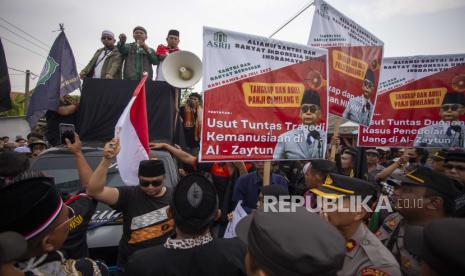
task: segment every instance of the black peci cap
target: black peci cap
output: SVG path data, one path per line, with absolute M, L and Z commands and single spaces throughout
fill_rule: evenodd
M 160 176 L 165 174 L 165 170 L 163 162 L 160 160 L 142 160 L 144 161 L 140 161 L 138 174 L 139 176 L 148 177 L 155 177 Z
M 179 37 L 179 31 L 174 29 L 170 30 L 169 29 L 168 36 L 170 36 L 170 35 Z
M 54 184 L 53 179 L 46 177 L 36 177 L 17 182 L 4 187 L 0 191 L 0 209 L 2 213 L 0 223 L 0 232 L 9 231 L 13 231 L 21 234 L 28 240 L 38 235 L 47 229 L 57 218 L 63 206 L 61 197 Z
M 445 96 L 443 100 L 442 105 L 447 104 L 460 104 L 463 106 L 465 106 L 465 97 L 464 93 L 458 92 L 448 92 Z
M 188 223 L 192 223 L 198 226 L 200 224 L 208 225 L 214 218 L 219 205 L 219 202 L 216 190 L 213 183 L 212 183 L 202 175 L 194 174 L 189 174 L 181 179 L 174 189 L 172 200 L 170 204 L 170 207 L 173 212 L 174 219 L 181 218 Z

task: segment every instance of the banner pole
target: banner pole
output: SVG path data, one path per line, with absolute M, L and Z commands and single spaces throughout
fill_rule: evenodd
M 270 184 L 271 166 L 271 161 L 265 161 L 264 164 L 264 173 L 263 182 L 263 186 L 268 186 Z
M 335 161 L 335 157 L 337 152 L 337 148 L 338 146 L 336 142 L 335 143 L 335 139 L 339 139 L 339 131 L 341 122 L 341 118 L 340 117 L 336 117 L 335 120 L 334 130 L 332 140 L 330 157 L 329 160 L 334 161 Z

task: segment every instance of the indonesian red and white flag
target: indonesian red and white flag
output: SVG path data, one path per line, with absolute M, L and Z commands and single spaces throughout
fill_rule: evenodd
M 117 158 L 118 167 L 120 175 L 125 184 L 133 186 L 139 184 L 138 171 L 140 161 L 149 159 L 149 146 L 148 125 L 146 105 L 145 84 L 148 75 L 145 75 L 136 88 L 130 101 L 117 122 L 115 130 L 115 137 L 119 137 L 120 145 L 121 148 Z

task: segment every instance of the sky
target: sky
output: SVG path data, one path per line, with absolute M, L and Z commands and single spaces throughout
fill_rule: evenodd
M 102 46 L 100 41 L 101 31 L 107 29 L 113 31 L 117 37 L 121 33 L 128 34 L 128 42 L 132 39 L 132 29 L 138 25 L 144 26 L 148 32 L 147 44 L 153 48 L 164 42 L 169 29 L 178 29 L 180 33 L 180 48 L 194 53 L 202 58 L 202 27 L 207 26 L 268 37 L 311 1 L 299 0 L 197 0 L 141 1 L 101 0 L 97 1 L 19 0 L 0 0 L 0 34 L 5 51 L 8 66 L 23 71 L 28 69 L 37 75 L 40 74 L 50 47 L 58 34 L 59 23 L 64 23 L 65 31 L 75 56 L 78 72 L 89 62 L 96 50 Z M 465 25 L 465 0 L 328 0 L 327 2 L 385 42 L 384 57 L 420 55 L 432 55 L 465 53 L 465 37 L 462 30 Z M 315 7 L 313 5 L 273 37 L 277 39 L 303 44 L 307 43 Z M 12 90 L 22 92 L 25 85 L 25 73 L 9 70 Z M 48 46 L 34 40 L 10 25 L 6 21 L 30 34 Z M 12 30 L 37 44 L 32 44 L 7 30 Z M 195 87 L 196 92 L 202 90 L 200 81 Z M 35 86 L 37 78 L 33 76 L 31 88 Z M 30 50 L 26 50 L 13 43 L 18 44 Z

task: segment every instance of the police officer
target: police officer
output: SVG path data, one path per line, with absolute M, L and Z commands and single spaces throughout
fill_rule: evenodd
M 465 275 L 465 239 L 462 238 L 465 231 L 465 220 L 454 218 L 437 219 L 424 227 L 420 226 L 412 226 L 407 228 L 405 239 L 405 243 L 407 250 L 422 258 L 424 261 L 421 268 L 422 275 Z
M 270 211 L 266 212 L 262 209 L 258 209 L 255 213 L 242 219 L 236 227 L 236 232 L 239 238 L 248 245 L 248 251 L 245 259 L 247 275 L 251 276 L 260 275 L 278 275 L 295 276 L 299 275 L 316 276 L 327 276 L 334 275 L 342 266 L 344 259 L 344 239 L 334 227 L 322 219 L 316 214 L 308 212 L 303 206 L 295 207 L 295 212 L 276 212 Z
M 322 209 L 320 215 L 336 227 L 346 239 L 346 252 L 343 269 L 337 273 L 339 275 L 401 275 L 399 265 L 392 254 L 386 249 L 373 233 L 371 233 L 363 221 L 367 218 L 369 210 L 365 207 L 373 208 L 373 204 L 376 200 L 377 189 L 373 184 L 356 178 L 335 174 L 329 174 L 325 182 L 321 187 L 310 190 L 324 199 L 330 199 L 343 202 L 338 202 L 336 211 Z M 368 206 L 361 205 L 362 200 L 368 202 Z
M 426 225 L 435 219 L 447 217 L 454 215 L 455 211 L 455 201 L 460 195 L 452 180 L 444 175 L 419 166 L 418 168 L 404 175 L 396 175 L 393 179 L 388 181 L 392 185 L 397 185 L 394 195 L 394 207 L 397 212 L 390 215 L 385 219 L 382 225 L 376 234 L 383 243 L 394 255 L 398 261 L 404 275 L 420 275 L 420 265 L 421 261 L 419 257 L 412 254 L 405 249 L 404 241 L 405 229 L 407 225 Z

